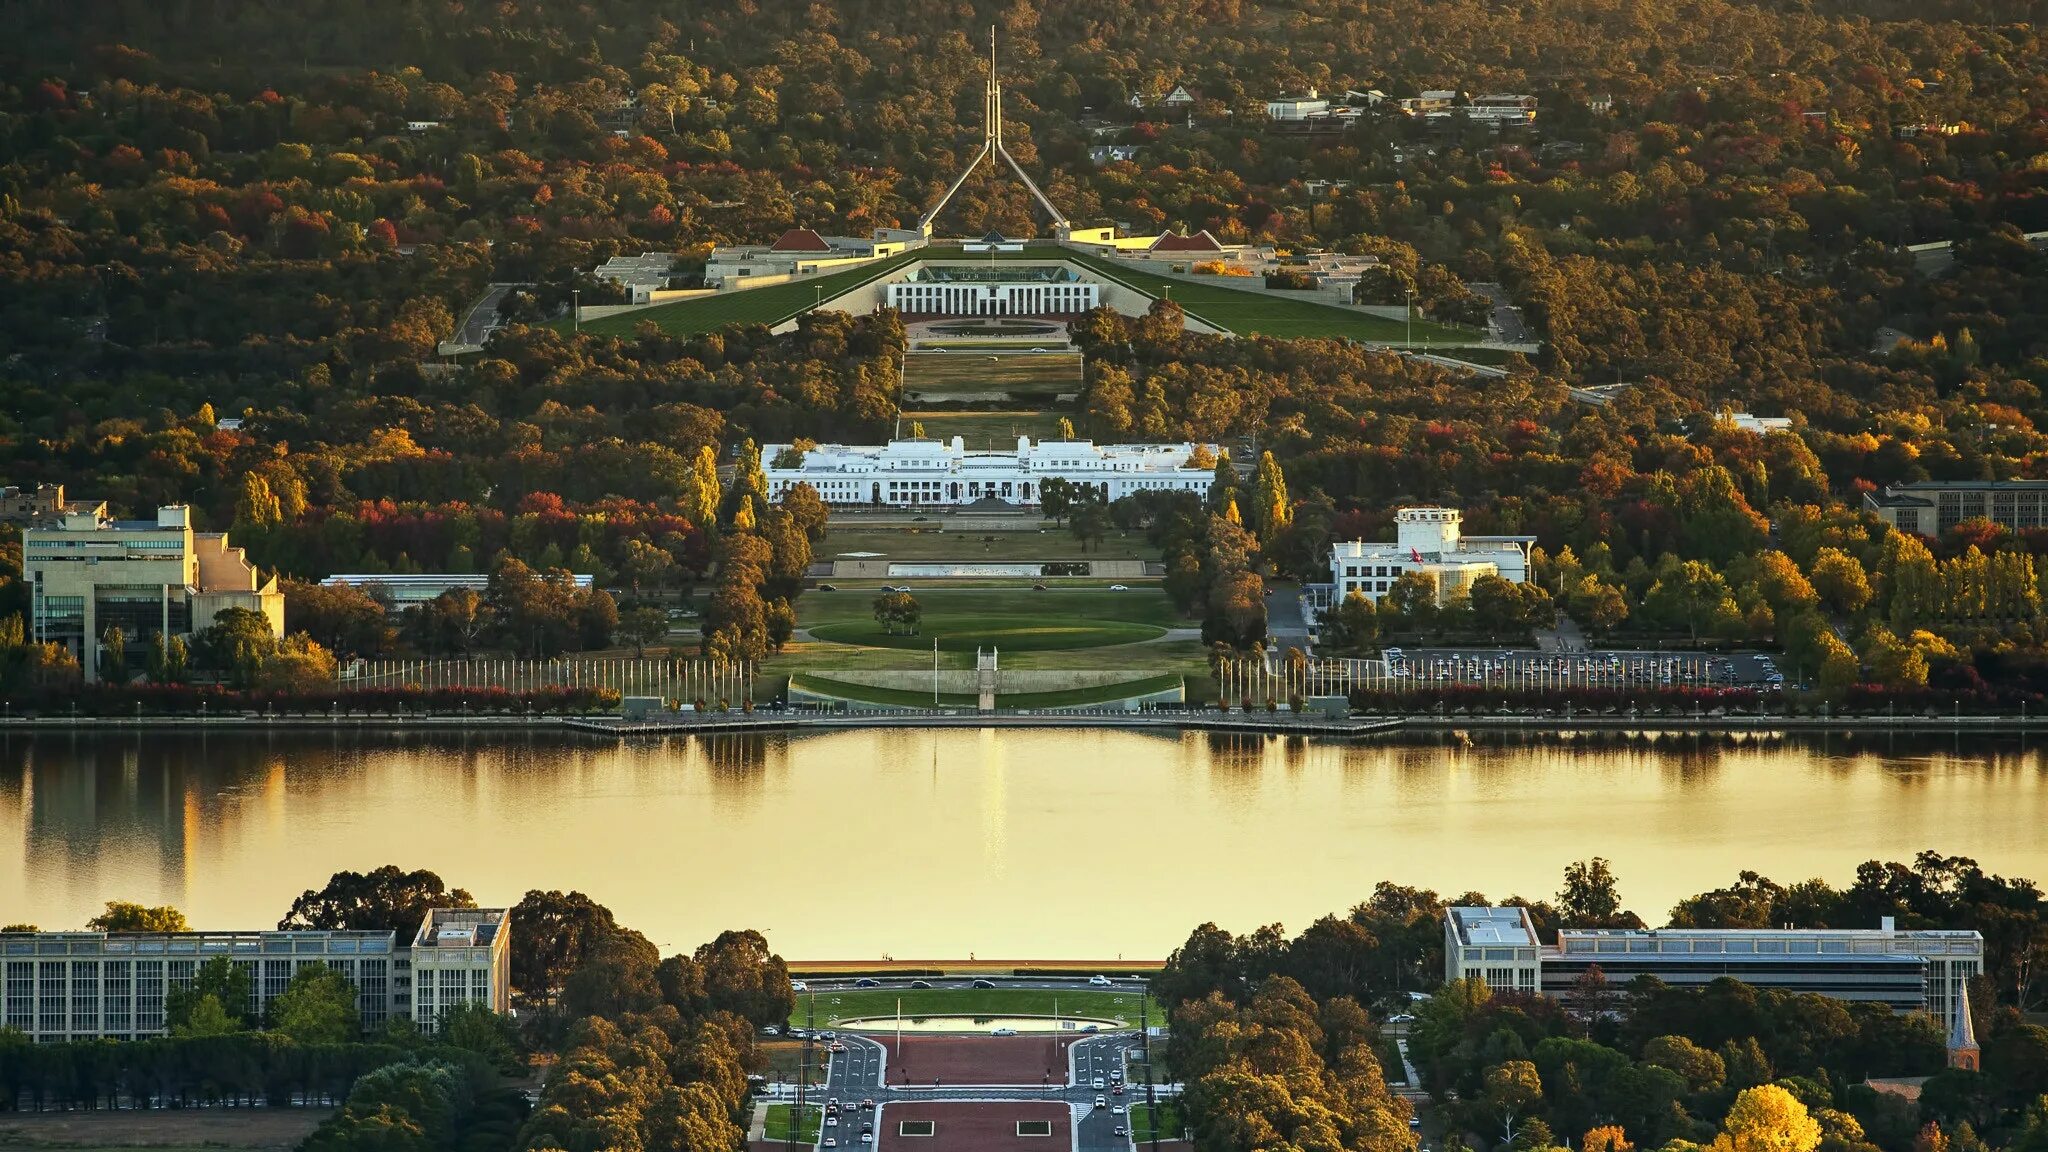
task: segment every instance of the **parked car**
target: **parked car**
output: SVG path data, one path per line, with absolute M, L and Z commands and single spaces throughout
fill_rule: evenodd
M 763 1028 L 764 1035 L 773 1036 L 780 1036 L 782 1032 L 781 1027 L 774 1025 L 768 1025 Z
M 1112 982 L 1107 976 L 1098 974 L 1091 977 L 1088 982 L 1091 986 L 1107 987 L 1111 986 Z M 1112 590 L 1127 590 L 1121 585 L 1112 586 Z

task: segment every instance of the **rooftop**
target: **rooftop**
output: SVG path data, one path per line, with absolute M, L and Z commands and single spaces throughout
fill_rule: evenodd
M 493 908 L 489 909 L 434 909 L 429 912 L 413 941 L 413 948 L 489 946 L 498 936 L 508 915 L 508 909 Z
M 771 245 L 770 251 L 779 252 L 822 252 L 829 251 L 831 247 L 820 234 L 810 228 L 794 228 L 787 231 Z
M 1448 914 L 1461 942 L 1467 945 L 1528 947 L 1536 946 L 1538 942 L 1525 908 L 1511 907 L 1453 907 L 1448 910 Z

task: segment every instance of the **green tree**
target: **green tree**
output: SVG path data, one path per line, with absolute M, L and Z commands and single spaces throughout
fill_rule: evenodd
M 1633 914 L 1623 913 L 1618 890 L 1618 881 L 1607 859 L 1596 857 L 1590 860 L 1574 862 L 1566 867 L 1562 887 L 1557 896 L 1557 909 L 1560 922 L 1575 928 L 1625 927 L 1624 920 L 1634 920 Z
M 646 645 L 666 640 L 669 630 L 668 612 L 656 606 L 642 605 L 627 610 L 620 614 L 620 633 L 634 644 L 636 658 L 644 657 Z
M 1863 565 L 1853 556 L 1839 548 L 1823 547 L 1816 553 L 1811 570 L 1811 582 L 1819 597 L 1834 611 L 1850 615 L 1861 612 L 1872 600 L 1873 592 Z
M 1488 1113 L 1500 1126 L 1501 1142 L 1508 1145 L 1515 1142 L 1523 1117 L 1543 1099 L 1543 1087 L 1536 1065 L 1526 1060 L 1511 1060 L 1486 1069 L 1483 1075 L 1484 1105 Z
M 211 625 L 196 635 L 200 664 L 223 674 L 231 685 L 242 688 L 253 687 L 264 660 L 277 650 L 277 638 L 266 615 L 246 609 L 231 607 L 217 613 Z
M 271 1000 L 269 1007 L 269 1028 L 301 1044 L 339 1044 L 359 1037 L 361 1026 L 357 1006 L 357 989 L 343 973 L 323 965 L 302 965 L 294 974 L 286 989 Z
M 885 591 L 876 597 L 871 605 L 873 617 L 886 634 L 894 635 L 900 627 L 906 635 L 915 635 L 922 618 L 922 607 L 911 593 L 899 591 Z
M 1284 475 L 1281 468 L 1269 450 L 1261 454 L 1255 474 L 1253 505 L 1253 530 L 1262 543 L 1271 543 L 1278 533 L 1292 523 L 1293 512 Z
M 252 995 L 252 978 L 249 971 L 225 956 L 214 956 L 199 966 L 190 985 L 169 987 L 165 995 L 165 1025 L 174 1036 L 191 1035 L 216 1035 L 245 1028 Z
M 118 626 L 111 626 L 102 634 L 98 672 L 100 679 L 117 684 L 126 684 L 131 677 L 127 656 L 125 635 Z
M 163 933 L 186 932 L 191 930 L 183 914 L 176 907 L 166 906 L 148 907 L 136 903 L 120 901 L 107 901 L 103 912 L 87 921 L 87 931 L 106 932 L 158 932 Z
M 468 909 L 477 906 L 468 891 L 448 888 L 438 875 L 428 870 L 403 871 L 394 865 L 386 865 L 365 874 L 346 870 L 335 873 L 321 890 L 305 890 L 278 925 L 279 930 L 321 930 L 394 931 L 407 938 L 418 929 L 430 909 Z

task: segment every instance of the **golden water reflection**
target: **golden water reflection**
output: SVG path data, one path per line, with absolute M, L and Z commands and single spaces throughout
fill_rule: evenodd
M 546 736 L 16 737 L 0 739 L 0 921 L 76 927 L 109 898 L 176 904 L 201 928 L 256 928 L 276 922 L 298 892 L 341 868 L 429 867 L 488 903 L 512 903 L 529 887 L 582 888 L 666 949 L 691 946 L 730 926 L 758 926 L 790 957 L 1160 957 L 1204 919 L 1242 931 L 1276 920 L 1294 928 L 1363 899 L 1380 878 L 1457 892 L 1549 894 L 1567 862 L 1599 853 L 1614 861 L 1628 905 L 1655 921 L 1680 896 L 1729 882 L 1746 867 L 1787 882 L 1817 875 L 1845 883 L 1859 861 L 1935 848 L 2010 875 L 2048 875 L 2048 768 L 2034 749 L 1941 741 L 1593 736 L 1478 743 L 1347 744 L 1195 734 L 1168 736 L 1100 731 L 886 730 L 805 737 L 761 736 L 623 744 Z

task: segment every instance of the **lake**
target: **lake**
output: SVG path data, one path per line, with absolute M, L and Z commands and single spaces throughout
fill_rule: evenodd
M 1567 862 L 1600 854 L 1614 862 L 1626 904 L 1655 924 L 1680 896 L 1730 883 L 1746 867 L 1787 883 L 1818 875 L 1843 886 L 1866 858 L 1908 859 L 1922 848 L 1969 856 L 2004 875 L 2048 876 L 2048 767 L 2036 747 L 1982 740 L 1579 735 L 1447 742 L 1357 743 L 1083 730 L 879 730 L 790 737 L 673 738 L 636 744 L 550 735 L 0 735 L 0 921 L 77 928 L 109 898 L 177 905 L 198 929 L 264 929 L 337 869 L 431 868 L 487 905 L 515 903 L 529 887 L 583 889 L 667 951 L 690 948 L 727 927 L 758 927 L 789 958 L 1160 959 L 1206 919 L 1241 933 L 1276 920 L 1292 930 L 1363 900 L 1381 878 L 1456 893 L 1551 895 Z

